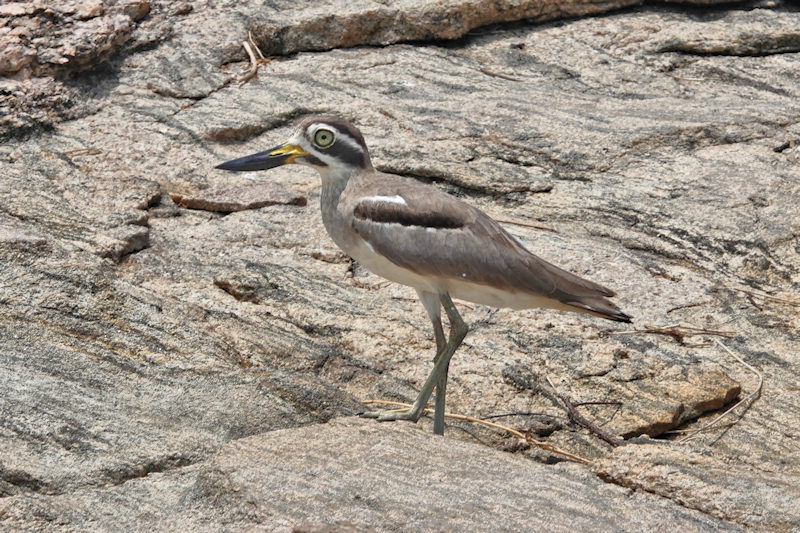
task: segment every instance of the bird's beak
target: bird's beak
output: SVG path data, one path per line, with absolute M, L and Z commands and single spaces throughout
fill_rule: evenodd
M 295 158 L 310 155 L 299 146 L 287 143 L 266 151 L 225 162 L 215 168 L 232 171 L 250 171 L 265 170 L 288 164 L 294 163 Z

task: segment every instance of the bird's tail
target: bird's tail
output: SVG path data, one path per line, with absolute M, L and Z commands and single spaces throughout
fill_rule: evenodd
M 629 323 L 633 320 L 631 316 L 621 311 L 609 298 L 615 296 L 614 291 L 596 283 L 580 277 L 543 260 L 536 258 L 538 262 L 538 272 L 546 271 L 551 277 L 554 287 L 551 296 L 574 311 L 587 313 L 614 321 Z
M 614 303 L 603 297 L 599 296 L 584 297 L 577 301 L 563 301 L 567 305 L 573 307 L 575 311 L 587 313 L 607 319 L 615 321 L 628 323 L 632 322 L 632 317 L 619 309 Z

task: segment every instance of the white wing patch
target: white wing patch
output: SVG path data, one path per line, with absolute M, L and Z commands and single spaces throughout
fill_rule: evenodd
M 510 234 L 511 236 L 517 244 L 518 244 L 523 248 L 527 250 L 527 246 L 526 244 L 522 239 Z
M 403 205 L 407 205 L 406 201 L 402 196 L 398 195 L 394 195 L 392 196 L 371 196 L 362 198 L 360 202 L 382 202 L 393 203 Z

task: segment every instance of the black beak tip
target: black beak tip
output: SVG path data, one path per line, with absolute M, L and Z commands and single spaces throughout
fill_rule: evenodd
M 235 170 L 234 166 L 230 164 L 233 162 L 231 161 L 226 161 L 215 166 L 214 168 L 224 170 Z
M 278 146 L 273 149 L 228 161 L 218 164 L 215 168 L 228 171 L 241 172 L 267 170 L 286 164 L 294 154 L 290 153 L 280 153 L 273 155 L 275 151 L 283 146 Z

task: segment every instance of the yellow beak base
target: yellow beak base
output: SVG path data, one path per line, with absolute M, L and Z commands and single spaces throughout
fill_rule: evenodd
M 288 164 L 294 164 L 295 158 L 310 155 L 300 147 L 292 144 L 287 143 L 266 151 L 254 154 L 220 164 L 216 168 L 232 171 L 250 171 L 265 170 Z

